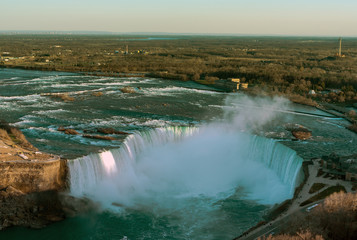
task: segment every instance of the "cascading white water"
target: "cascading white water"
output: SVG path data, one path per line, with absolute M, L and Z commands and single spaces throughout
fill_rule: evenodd
M 279 143 L 275 140 L 261 137 L 257 136 L 252 136 L 251 145 L 250 143 L 248 154 L 248 159 L 255 159 L 260 161 L 264 163 L 264 165 L 273 170 L 278 176 L 281 181 L 285 184 L 290 187 L 289 193 L 291 196 L 294 192 L 296 183 L 301 179 L 297 179 L 303 160 L 298 156 L 295 151 Z
M 194 127 L 169 127 L 165 128 L 160 128 L 148 131 L 138 132 L 127 137 L 120 149 L 115 149 L 82 157 L 68 162 L 68 164 L 70 171 L 70 181 L 71 193 L 76 196 L 82 196 L 83 194 L 87 194 L 91 195 L 91 191 L 94 191 L 100 182 L 113 176 L 113 174 L 127 174 L 133 173 L 137 157 L 144 152 L 155 146 L 161 146 L 169 142 L 176 142 L 181 140 L 185 137 L 193 135 L 199 129 Z
M 295 151 L 273 140 L 219 127 L 167 127 L 138 132 L 127 137 L 121 148 L 87 156 L 68 162 L 70 173 L 70 183 L 71 193 L 76 196 L 87 196 L 108 206 L 114 203 L 118 205 L 134 207 L 143 205 L 147 202 L 160 204 L 165 207 L 176 199 L 195 197 L 209 197 L 217 200 L 227 197 L 235 192 L 238 188 L 242 188 L 241 198 L 256 200 L 261 203 L 270 204 L 280 202 L 292 196 L 297 176 L 300 170 L 302 159 L 296 155 Z

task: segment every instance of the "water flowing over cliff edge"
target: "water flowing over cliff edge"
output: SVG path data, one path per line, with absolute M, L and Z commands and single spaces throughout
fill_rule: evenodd
M 133 207 L 147 207 L 153 204 L 158 204 L 164 208 L 171 208 L 170 204 L 185 199 L 205 197 L 215 201 L 229 197 L 238 191 L 241 198 L 255 200 L 263 204 L 274 204 L 292 197 L 302 161 L 294 151 L 274 140 L 217 127 L 168 127 L 138 132 L 128 137 L 121 148 L 110 150 L 69 161 L 71 194 L 78 197 L 85 196 L 100 202 L 106 207 L 113 208 L 112 203 L 116 206 Z

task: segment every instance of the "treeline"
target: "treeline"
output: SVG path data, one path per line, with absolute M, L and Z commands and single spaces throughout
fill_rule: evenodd
M 3 65 L 19 66 L 47 70 L 110 73 L 131 73 L 142 72 L 149 73 L 153 76 L 180 80 L 221 79 L 233 77 L 238 77 L 253 85 L 257 85 L 261 88 L 270 91 L 307 96 L 310 90 L 321 91 L 332 89 L 340 89 L 330 96 L 323 92 L 313 97 L 332 102 L 357 102 L 357 39 L 352 38 L 343 40 L 343 50 L 344 58 L 336 57 L 338 42 L 338 38 L 288 38 L 278 37 L 274 38 L 260 37 L 218 37 L 168 36 L 169 40 L 145 40 L 143 36 L 105 36 L 21 35 L 7 36 L 3 34 L 0 38 L 0 53 L 9 52 L 9 57 L 18 57 L 22 59 L 11 59 L 7 62 L 2 61 Z M 126 45 L 129 51 L 126 55 Z

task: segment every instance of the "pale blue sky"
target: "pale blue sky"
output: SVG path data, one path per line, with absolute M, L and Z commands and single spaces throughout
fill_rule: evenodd
M 298 35 L 357 36 L 357 0 L 272 0 L 268 1 L 262 0 L 221 0 L 217 1 L 211 0 L 132 0 L 128 1 L 120 0 L 0 0 L 0 30 L 35 30 L 58 31 L 100 31 L 123 32 L 158 32 L 181 33 L 224 33 L 270 35 Z

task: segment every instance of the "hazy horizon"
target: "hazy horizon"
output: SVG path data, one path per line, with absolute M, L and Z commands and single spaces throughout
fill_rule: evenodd
M 133 0 L 129 2 L 121 0 L 104 0 L 100 1 L 92 0 L 64 0 L 60 2 L 47 0 L 3 0 L 0 20 L 3 24 L 0 28 L 2 32 L 30 31 L 61 32 L 85 32 L 136 33 L 230 35 L 288 36 L 357 36 L 357 1 L 351 0 L 342 0 L 338 2 L 331 0 L 309 0 L 291 1 L 273 0 L 268 2 L 261 0 L 222 0 L 218 2 L 211 0 L 190 0 L 172 1 L 154 0 L 150 1 L 138 0 Z
M 357 38 L 357 35 L 321 35 L 293 35 L 271 34 L 251 34 L 229 33 L 187 33 L 165 32 L 119 32 L 99 31 L 95 30 L 91 31 L 80 31 L 82 30 L 74 31 L 65 31 L 43 30 L 0 30 L 0 34 L 11 35 L 27 35 L 25 34 L 34 35 L 38 34 L 41 35 L 88 35 L 119 36 L 144 36 L 142 37 L 150 36 L 157 37 L 164 36 L 176 36 L 181 37 L 188 36 L 218 37 L 268 37 L 277 38 L 281 37 L 304 38 L 336 38 L 340 37 L 347 38 Z

